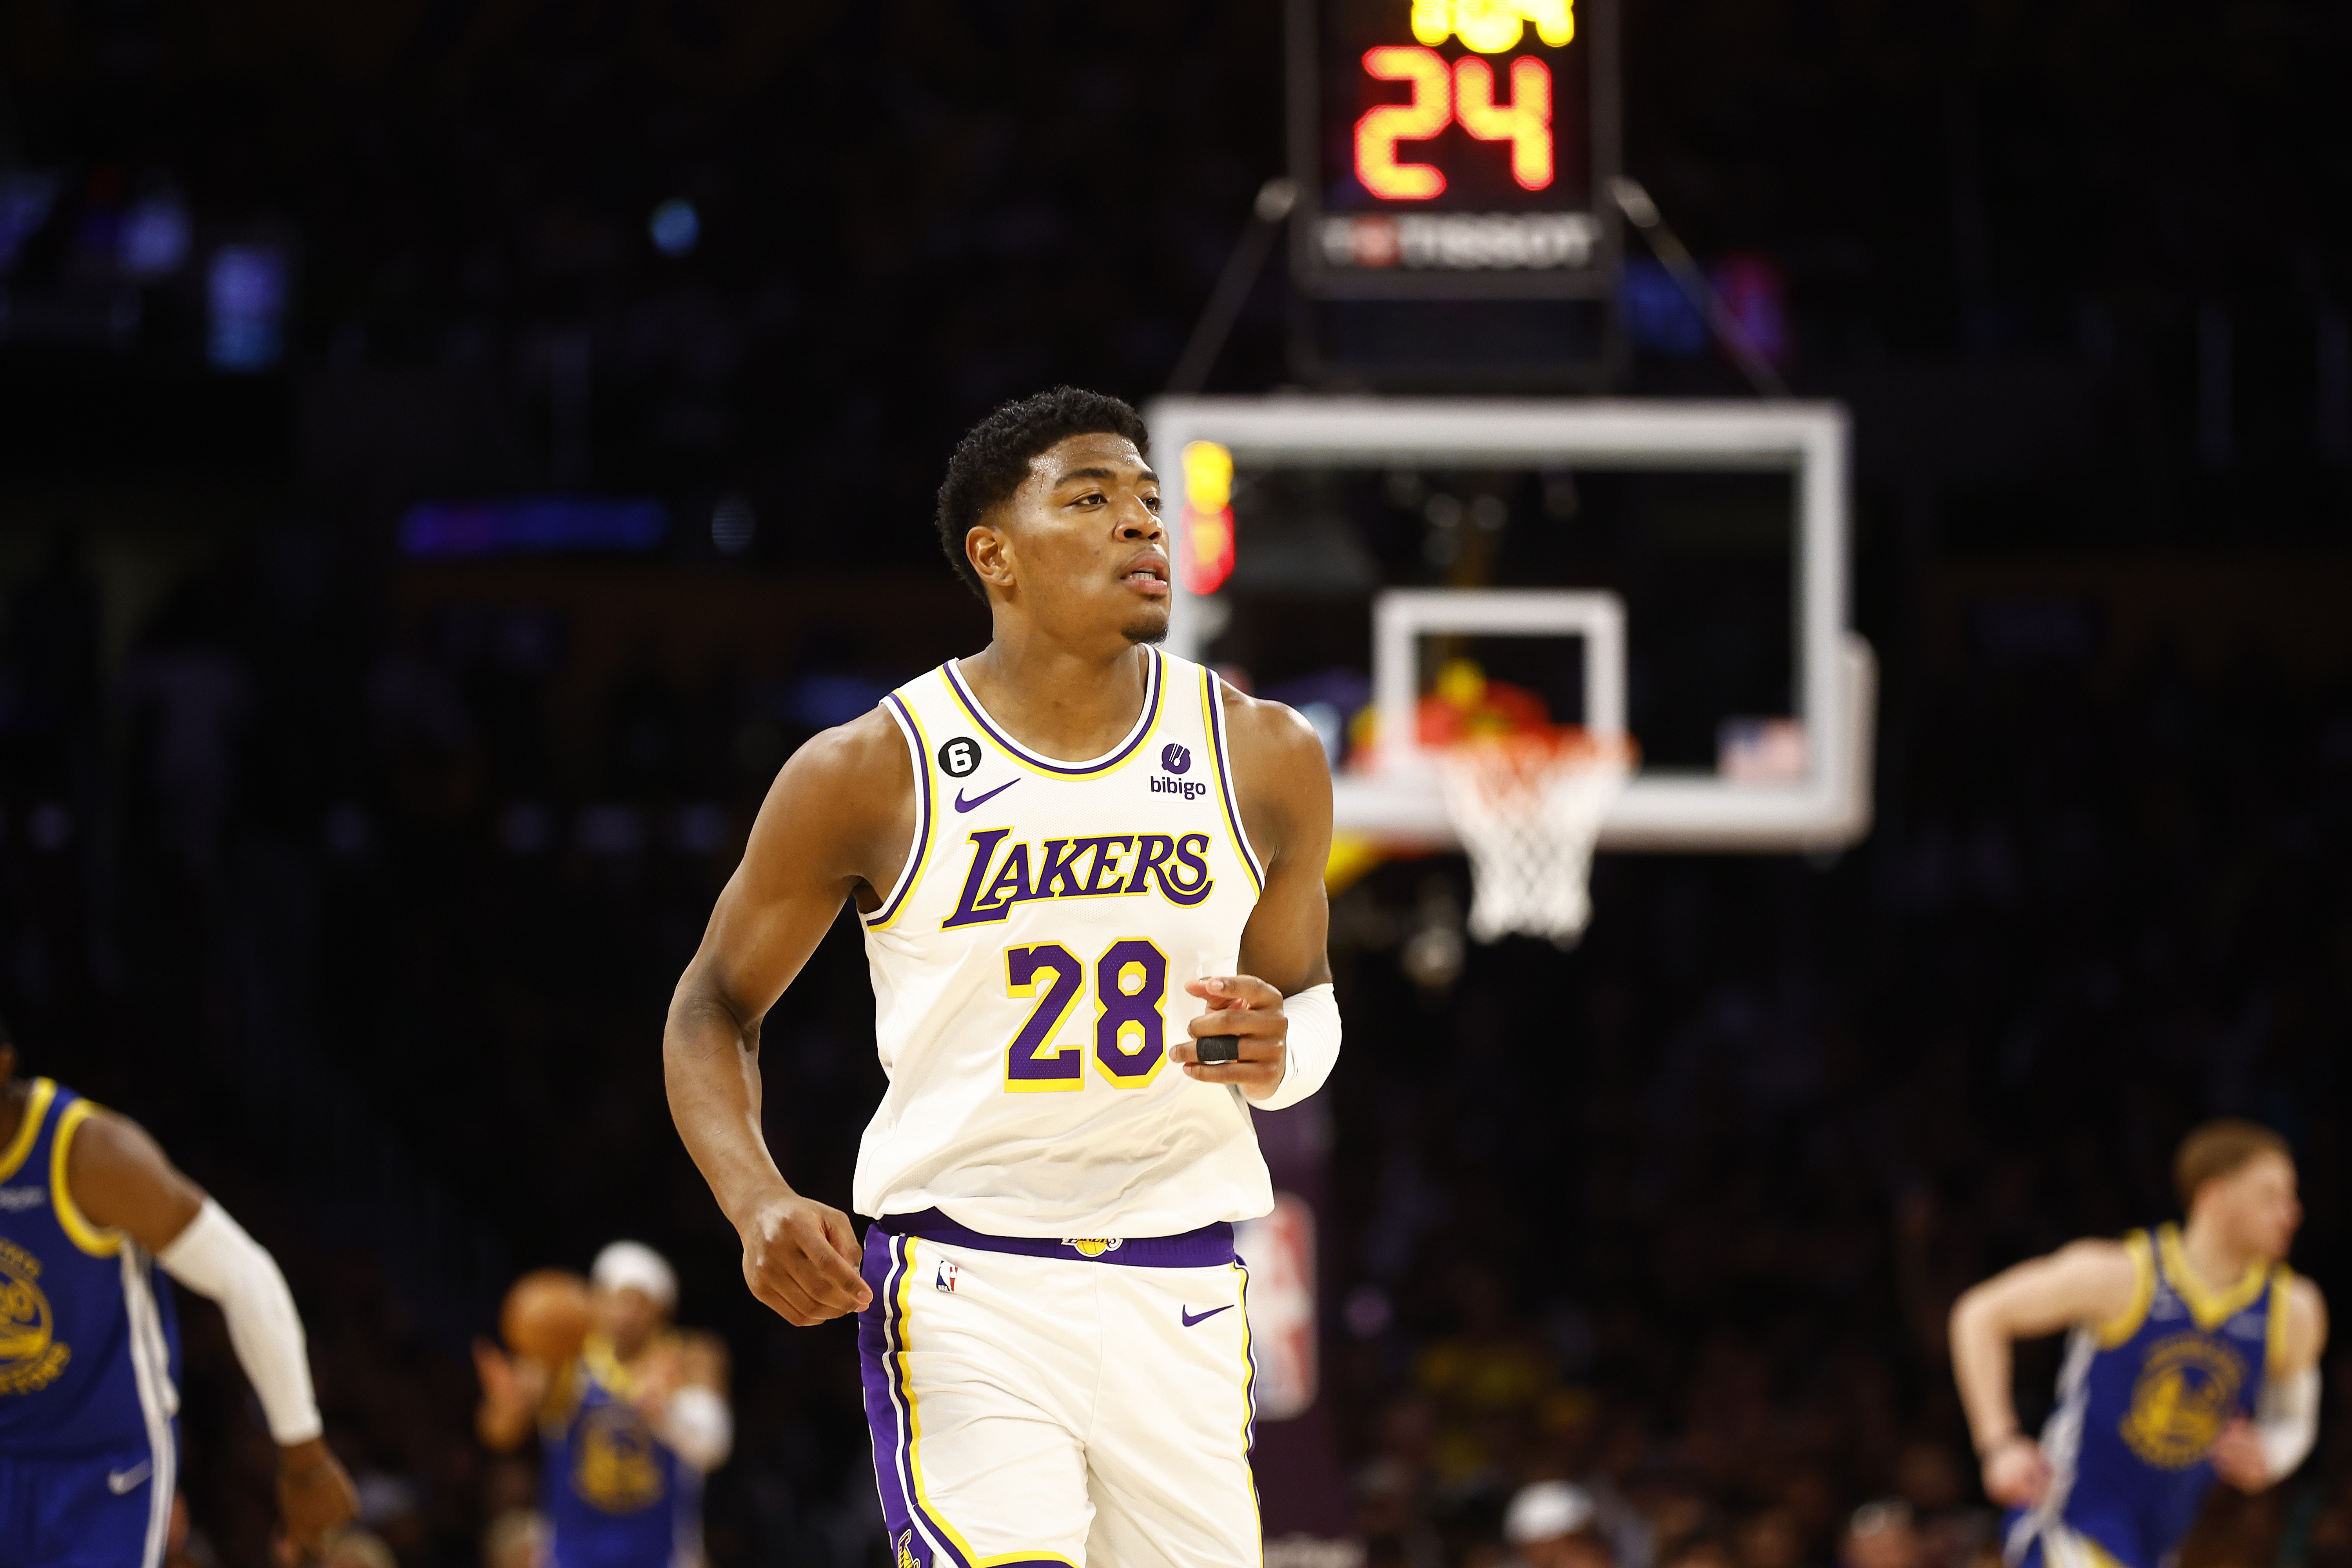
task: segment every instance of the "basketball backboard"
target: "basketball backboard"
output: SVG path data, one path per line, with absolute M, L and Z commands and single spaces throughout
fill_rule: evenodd
M 1843 847 L 1868 831 L 1875 680 L 1869 647 L 1848 627 L 1847 417 L 1834 404 L 1433 399 L 1163 397 L 1146 411 L 1181 560 L 1169 647 L 1185 657 L 1244 667 L 1260 691 L 1302 701 L 1344 764 L 1335 773 L 1335 819 L 1341 829 L 1403 844 L 1454 841 L 1438 784 L 1404 721 L 1442 661 L 1461 657 L 1544 698 L 1553 720 L 1631 731 L 1643 761 L 1604 820 L 1604 849 L 1805 851 Z M 1375 726 L 1356 718 L 1367 705 L 1384 714 Z

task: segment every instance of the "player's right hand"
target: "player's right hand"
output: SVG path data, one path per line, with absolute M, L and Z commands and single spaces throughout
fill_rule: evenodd
M 2021 1432 L 2012 1434 L 1988 1451 L 1982 1461 L 1982 1482 L 1987 1497 L 2006 1508 L 2031 1508 L 2042 1502 L 2053 1479 L 2052 1469 L 2037 1441 Z
M 859 1275 L 859 1244 L 849 1218 L 838 1210 L 787 1192 L 761 1201 L 738 1226 L 743 1245 L 743 1275 L 754 1297 L 795 1326 L 810 1326 L 869 1306 L 872 1293 Z

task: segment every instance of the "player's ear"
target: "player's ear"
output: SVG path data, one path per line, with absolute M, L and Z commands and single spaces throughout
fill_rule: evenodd
M 1010 538 L 1003 527 L 983 521 L 968 530 L 965 542 L 967 559 L 983 584 L 1010 589 L 1015 581 L 1014 554 Z

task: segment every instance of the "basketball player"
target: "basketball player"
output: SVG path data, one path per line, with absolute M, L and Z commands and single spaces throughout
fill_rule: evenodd
M 153 1266 L 221 1306 L 232 1343 L 279 1448 L 278 1494 L 286 1545 L 307 1556 L 357 1511 L 352 1484 L 321 1439 L 301 1322 L 275 1261 L 213 1200 L 174 1167 L 141 1127 L 44 1079 L 16 1079 L 15 1047 L 0 1030 L 0 1563 L 16 1568 L 157 1568 L 163 1561 L 175 1493 L 179 1354 L 172 1291 L 153 1277 Z
M 537 1417 L 544 1446 L 541 1471 L 542 1508 L 551 1527 L 552 1568 L 693 1568 L 701 1562 L 701 1477 L 725 1461 L 731 1446 L 732 1422 L 724 1393 L 726 1355 L 715 1337 L 670 1328 L 677 1296 L 676 1276 L 666 1259 L 641 1243 L 621 1240 L 604 1248 L 591 1268 L 591 1332 L 579 1356 L 554 1369 L 525 1357 L 509 1359 L 484 1340 L 474 1347 L 485 1394 L 477 1426 L 488 1447 L 505 1452 L 521 1445 Z
M 961 441 L 939 495 L 941 543 L 993 617 L 990 645 L 901 686 L 874 713 L 813 739 L 781 772 L 673 1003 L 665 1046 L 670 1100 L 680 1132 L 742 1239 L 744 1274 L 755 1295 L 796 1325 L 858 1310 L 879 1488 L 900 1564 L 1257 1564 L 1261 1542 L 1247 1456 L 1251 1416 L 1248 1331 L 1231 1222 L 1268 1213 L 1273 1198 L 1248 1109 L 1292 1104 L 1320 1087 L 1340 1044 L 1324 941 L 1331 793 L 1320 743 L 1305 721 L 1159 649 L 1171 616 L 1167 538 L 1142 421 L 1118 400 L 1066 387 L 999 408 Z M 760 1025 L 847 900 L 857 904 L 876 991 L 878 1047 L 890 1085 L 860 1147 L 853 1202 L 875 1219 L 861 1252 L 848 1217 L 793 1190 L 761 1137 Z
M 2326 1313 L 2320 1291 L 2283 1265 L 2301 1217 L 2294 1162 L 2277 1134 L 2242 1121 L 2219 1121 L 2195 1130 L 2178 1150 L 2175 1176 L 2188 1223 L 2109 1240 L 2080 1240 L 2047 1257 L 2021 1263 L 1962 1295 L 1950 1318 L 1954 1367 L 1990 1497 L 2011 1510 L 2005 1552 L 2012 1568 L 2159 1568 L 2169 1563 L 2217 1477 L 2245 1492 L 2260 1490 L 2295 1469 L 2315 1443 Z M 2066 1328 L 2071 1334 L 2056 1405 L 2038 1441 L 2020 1429 L 2011 1394 L 2011 1342 Z

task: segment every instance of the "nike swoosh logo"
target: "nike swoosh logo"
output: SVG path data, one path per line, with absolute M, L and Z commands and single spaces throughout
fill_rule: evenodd
M 127 1470 L 110 1471 L 107 1479 L 110 1489 L 116 1495 L 125 1495 L 146 1481 L 152 1474 L 152 1460 L 143 1462 Z
M 1196 1315 L 1180 1306 L 1180 1314 L 1184 1327 L 1190 1328 L 1207 1319 L 1225 1310 L 1231 1310 L 1231 1303 L 1227 1305 L 1211 1309 Z
M 954 809 L 960 813 L 970 812 L 1019 781 L 1018 776 L 970 800 L 965 799 L 961 786 L 953 802 Z

